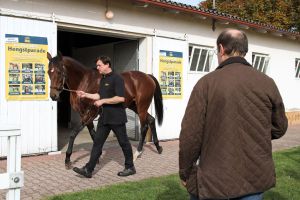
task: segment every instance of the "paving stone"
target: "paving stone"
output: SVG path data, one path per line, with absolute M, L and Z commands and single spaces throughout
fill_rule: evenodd
M 121 150 L 116 141 L 110 141 L 105 145 L 102 157 L 100 161 L 100 165 L 96 166 L 93 177 L 90 180 L 77 175 L 71 170 L 66 170 L 64 164 L 65 154 L 32 156 L 22 157 L 22 169 L 25 174 L 24 186 L 21 190 L 21 200 L 38 200 L 46 196 L 84 190 L 91 188 L 97 188 L 118 183 L 129 181 L 136 181 L 152 177 L 164 176 L 178 172 L 178 140 L 172 140 L 170 141 L 161 141 L 164 151 L 160 156 L 156 151 L 154 145 L 149 143 L 145 144 L 142 156 L 135 163 L 137 174 L 129 177 L 118 177 L 117 172 L 123 169 L 124 158 Z M 290 126 L 286 135 L 279 139 L 272 142 L 274 151 L 290 148 L 296 146 L 300 146 L 300 124 Z M 88 161 L 90 152 L 89 150 L 81 150 L 73 153 L 71 158 L 74 166 L 81 167 Z M 0 162 L 0 174 L 6 171 L 6 160 L 2 159 Z M 0 199 L 5 199 L 5 194 L 7 190 L 0 190 Z M 132 142 L 133 148 L 134 152 L 137 146 L 137 142 Z

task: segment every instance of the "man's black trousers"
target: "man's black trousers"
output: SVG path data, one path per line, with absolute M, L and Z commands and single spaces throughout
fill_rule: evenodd
M 126 169 L 130 168 L 134 166 L 133 161 L 133 157 L 132 148 L 130 143 L 126 132 L 126 128 L 125 124 L 116 125 L 112 125 L 108 124 L 109 125 L 98 124 L 97 127 L 95 138 L 92 149 L 89 162 L 86 165 L 88 171 L 92 172 L 94 169 L 96 165 L 98 160 L 102 153 L 102 149 L 105 142 L 111 130 L 114 132 L 121 147 L 125 158 L 125 167 Z

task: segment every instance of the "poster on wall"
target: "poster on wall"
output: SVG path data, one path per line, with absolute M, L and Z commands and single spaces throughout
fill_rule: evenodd
M 163 98 L 170 99 L 170 98 L 174 98 L 178 99 L 182 98 L 182 73 L 183 63 L 182 59 L 183 57 L 183 53 L 181 52 L 169 51 L 164 50 L 160 50 L 159 55 L 159 81 L 162 92 Z
M 18 101 L 23 100 L 48 100 L 48 82 L 46 76 L 48 62 L 47 58 L 48 44 L 46 37 L 41 37 L 18 35 L 6 34 L 5 37 L 6 73 L 6 100 L 14 100 Z

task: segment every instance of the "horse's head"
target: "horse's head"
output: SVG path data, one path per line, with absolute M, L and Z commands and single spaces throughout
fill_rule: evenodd
M 53 57 L 49 54 L 51 53 L 47 53 L 47 57 L 49 61 L 48 72 L 49 77 L 51 81 L 50 90 L 50 95 L 51 99 L 56 101 L 59 100 L 59 96 L 62 91 L 64 87 L 66 76 L 66 75 L 63 62 L 63 58 L 61 54 L 59 52 L 58 55 L 52 58 Z

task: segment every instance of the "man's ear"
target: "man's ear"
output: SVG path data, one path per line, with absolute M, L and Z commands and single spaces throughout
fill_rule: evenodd
M 221 56 L 225 54 L 225 50 L 222 44 L 219 44 L 219 52 Z

